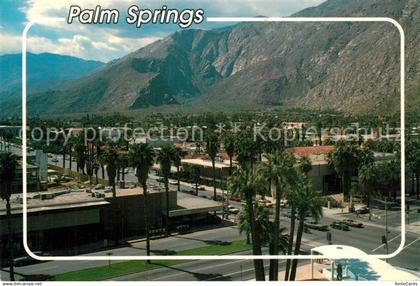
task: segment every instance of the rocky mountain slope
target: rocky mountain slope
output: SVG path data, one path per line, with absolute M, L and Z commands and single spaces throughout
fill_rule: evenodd
M 28 100 L 29 112 L 36 113 L 107 111 L 117 111 L 166 105 L 195 106 L 209 110 L 252 108 L 264 108 L 275 106 L 318 108 L 330 108 L 353 113 L 391 113 L 399 111 L 399 35 L 397 29 L 389 23 L 242 23 L 227 28 L 215 30 L 187 30 L 175 33 L 113 62 L 107 64 L 95 72 L 74 81 L 63 88 L 31 94 Z M 409 109 L 415 109 L 420 97 L 420 2 L 416 0 L 330 0 L 317 7 L 305 9 L 293 16 L 384 16 L 394 18 L 403 25 L 406 35 L 407 94 Z

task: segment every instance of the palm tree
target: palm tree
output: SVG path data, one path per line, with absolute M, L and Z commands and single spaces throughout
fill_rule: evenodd
M 174 166 L 176 167 L 177 171 L 177 183 L 178 193 L 180 190 L 180 168 L 182 164 L 181 165 L 181 160 L 186 154 L 185 150 L 184 152 L 180 147 L 174 147 L 173 150 L 173 158 L 172 158 Z
M 110 187 L 111 185 L 112 187 L 113 197 L 116 198 L 116 184 L 115 180 L 118 161 L 119 157 L 118 152 L 115 145 L 111 141 L 107 146 L 106 150 L 101 153 L 99 160 L 102 164 L 106 166 L 106 171 L 108 178 Z
M 189 168 L 190 176 L 191 174 L 193 181 L 194 179 L 195 186 L 196 196 L 198 196 L 198 185 L 200 177 L 200 166 L 196 165 L 191 165 Z
M 232 174 L 232 164 L 233 158 L 235 151 L 235 138 L 234 134 L 230 133 L 226 133 L 223 138 L 224 149 L 229 157 L 229 174 Z
M 298 211 L 299 223 L 296 237 L 296 241 L 294 251 L 294 255 L 299 255 L 302 238 L 303 234 L 305 219 L 306 214 L 311 214 L 312 218 L 317 222 L 322 216 L 322 203 L 321 196 L 319 192 L 314 190 L 305 176 L 301 176 L 297 181 L 296 190 L 295 188 L 297 202 L 296 206 Z M 295 259 L 292 261 L 292 265 L 290 273 L 289 281 L 294 281 L 295 279 L 298 261 L 299 260 Z
M 334 169 L 341 178 L 341 185 L 343 193 L 344 200 L 347 201 L 349 197 L 351 185 L 351 179 L 355 171 L 359 169 L 361 165 L 367 164 L 373 161 L 373 154 L 370 150 L 366 149 L 361 149 L 357 146 L 342 140 L 337 142 L 335 149 L 327 155 L 327 159 L 330 166 L 334 168 Z
M 256 232 L 260 237 L 261 245 L 269 243 L 270 239 L 270 234 L 272 230 L 272 226 L 270 225 L 269 218 L 270 212 L 268 208 L 264 205 L 256 202 L 254 207 L 256 228 L 260 230 Z M 251 225 L 249 219 L 247 206 L 245 205 L 241 210 L 238 215 L 238 225 L 240 234 L 245 233 L 247 238 L 247 244 L 251 243 L 250 242 L 251 230 Z
M 296 197 L 295 189 L 291 185 L 286 192 L 286 197 L 291 208 L 291 218 L 289 234 L 288 238 L 289 240 L 287 250 L 287 254 L 290 255 L 292 254 L 294 240 L 294 236 L 296 223 L 296 206 L 298 202 L 299 198 Z M 306 178 L 308 174 L 312 168 L 311 162 L 309 158 L 304 156 L 304 157 L 300 158 L 299 162 L 298 169 Z M 288 280 L 289 278 L 292 261 L 291 259 L 287 259 L 286 263 L 285 276 L 285 280 Z M 299 179 L 299 174 L 295 172 L 295 176 L 296 174 Z
M 147 181 L 149 174 L 150 170 L 153 166 L 154 160 L 153 156 L 154 156 L 153 150 L 146 144 L 135 144 L 130 148 L 128 156 L 130 166 L 136 169 L 135 174 L 143 190 L 143 194 L 144 198 L 143 201 L 144 217 L 144 221 L 146 233 L 146 246 L 147 256 L 150 256 L 150 237 L 148 211 Z
M 10 273 L 10 281 L 15 281 L 14 277 L 13 252 L 14 248 L 13 243 L 13 235 L 11 225 L 11 213 L 10 198 L 12 193 L 13 183 L 15 176 L 16 176 L 17 160 L 16 156 L 10 153 L 2 153 L 0 156 L 0 187 L 1 199 L 6 201 L 7 224 L 8 234 L 9 265 Z
M 264 178 L 261 174 L 261 172 L 255 172 L 255 173 L 248 169 L 241 168 L 236 170 L 228 180 L 228 188 L 231 194 L 238 195 L 245 198 L 248 220 L 250 223 L 252 246 L 252 251 L 253 255 L 262 255 L 261 246 L 261 238 L 258 231 L 254 209 L 254 202 L 256 194 L 263 194 L 265 190 L 265 185 Z M 257 281 L 264 281 L 265 279 L 263 260 L 259 259 L 254 259 L 254 266 Z
M 293 155 L 284 151 L 276 150 L 271 154 L 266 154 L 267 162 L 263 166 L 263 172 L 270 180 L 274 184 L 275 190 L 275 197 L 276 201 L 275 206 L 275 214 L 272 232 L 271 251 L 271 255 L 278 255 L 279 251 L 279 240 L 280 218 L 280 203 L 282 192 L 287 186 L 293 184 L 296 176 L 294 166 L 295 161 Z M 271 281 L 275 281 L 278 280 L 278 260 L 273 258 L 270 262 L 270 271 L 269 276 Z
M 216 173 L 215 162 L 218 150 L 219 150 L 219 140 L 218 136 L 214 133 L 210 132 L 207 137 L 206 146 L 206 151 L 208 155 L 211 160 L 212 164 L 213 187 L 214 193 L 213 199 L 216 200 L 216 195 L 217 197 L 216 190 Z
M 247 129 L 243 129 L 236 135 L 235 140 L 235 145 L 236 149 L 237 160 L 240 166 L 245 167 L 250 167 L 252 171 L 255 163 L 258 147 L 256 143 L 253 139 L 253 135 L 251 131 Z
M 308 156 L 304 156 L 299 159 L 299 168 L 302 173 L 306 175 L 312 170 L 312 165 L 311 161 Z
M 85 149 L 84 140 L 82 135 L 80 135 L 75 143 L 75 149 L 77 166 L 77 171 L 81 170 L 83 175 L 84 173 L 85 175 L 85 170 L 86 158 Z
M 171 170 L 172 161 L 174 156 L 174 151 L 172 146 L 167 144 L 162 146 L 157 155 L 157 161 L 159 164 L 161 173 L 164 178 L 165 191 L 166 195 L 166 218 L 165 222 L 166 226 L 166 233 L 168 237 L 170 235 L 169 226 L 169 184 L 168 182 Z
M 118 153 L 115 145 L 111 141 L 107 146 L 106 150 L 102 153 L 99 159 L 102 164 L 106 165 L 106 169 L 108 177 L 109 185 L 112 186 L 113 202 L 113 208 L 114 216 L 113 218 L 116 223 L 117 228 L 114 232 L 114 241 L 115 245 L 118 245 L 120 236 L 120 227 L 119 223 L 120 211 L 116 201 L 116 185 L 115 180 L 118 161 Z

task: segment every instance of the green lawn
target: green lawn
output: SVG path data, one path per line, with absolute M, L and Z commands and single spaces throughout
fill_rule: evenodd
M 165 260 L 153 261 L 153 259 L 149 265 L 146 261 L 135 260 L 137 261 L 130 261 L 115 263 L 110 266 L 112 267 L 102 266 L 64 273 L 55 275 L 53 279 L 57 281 L 88 281 L 103 280 L 124 275 L 145 271 L 161 267 L 174 265 L 186 262 L 186 260 Z M 180 251 L 170 254 L 173 255 L 222 255 L 249 250 L 251 246 L 246 244 L 246 240 L 239 240 L 224 244 L 218 244 Z

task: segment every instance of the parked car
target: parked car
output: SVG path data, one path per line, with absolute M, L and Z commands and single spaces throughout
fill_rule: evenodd
M 340 221 L 335 221 L 330 224 L 331 228 L 338 229 L 344 231 L 348 231 L 350 230 L 348 225 Z
M 312 229 L 322 231 L 327 231 L 329 230 L 329 226 L 327 225 L 322 225 L 316 222 L 312 221 L 312 222 L 305 223 L 304 225 L 309 228 Z
M 95 186 L 95 190 L 101 190 L 105 188 L 104 185 L 100 184 L 98 184 Z
M 60 161 L 56 158 L 52 158 L 51 161 L 55 163 L 59 162 Z
M 241 199 L 240 195 L 233 195 L 228 199 L 233 201 L 240 202 L 241 200 Z
M 205 191 L 206 190 L 205 187 L 206 186 L 200 185 L 198 187 L 199 192 L 200 191 Z
M 361 207 L 361 208 L 356 210 L 356 214 L 366 214 L 370 212 L 369 208 L 365 207 Z
M 237 214 L 241 211 L 233 206 L 229 205 L 228 208 L 229 212 L 233 214 Z
M 168 180 L 169 184 L 173 185 L 177 185 L 178 183 L 178 181 L 176 180 L 170 179 Z
M 360 228 L 363 228 L 363 223 L 350 219 L 344 219 L 346 220 L 341 221 L 345 224 L 349 226 Z

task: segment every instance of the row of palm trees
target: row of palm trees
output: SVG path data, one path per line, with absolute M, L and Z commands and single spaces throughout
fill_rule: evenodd
M 254 163 L 257 156 L 254 149 L 248 149 L 239 145 L 237 150 L 241 149 L 241 157 L 238 168 L 228 179 L 228 189 L 231 194 L 240 195 L 245 201 L 245 206 L 239 217 L 240 231 L 247 231 L 251 239 L 253 255 L 262 255 L 262 244 L 268 244 L 270 255 L 278 255 L 280 252 L 299 255 L 304 228 L 304 218 L 309 212 L 316 221 L 322 216 L 322 204 L 320 193 L 314 190 L 308 180 L 306 174 L 310 169 L 310 163 L 306 157 L 299 162 L 296 161 L 292 154 L 280 149 L 275 149 L 271 153 L 265 154 L 266 160 L 256 167 Z M 289 235 L 284 235 L 285 228 L 280 226 L 280 198 L 286 198 L 291 208 L 292 215 Z M 270 222 L 266 207 L 262 206 L 258 198 L 265 196 L 272 187 L 275 188 L 274 192 L 276 200 L 274 214 L 274 221 Z M 285 280 L 295 280 L 298 260 L 287 260 Z M 265 273 L 262 259 L 255 259 L 254 264 L 256 280 L 261 281 L 265 280 Z M 269 267 L 269 280 L 273 281 L 278 280 L 278 259 L 271 259 Z M 294 241 L 296 218 L 299 222 L 296 233 L 296 241 Z

